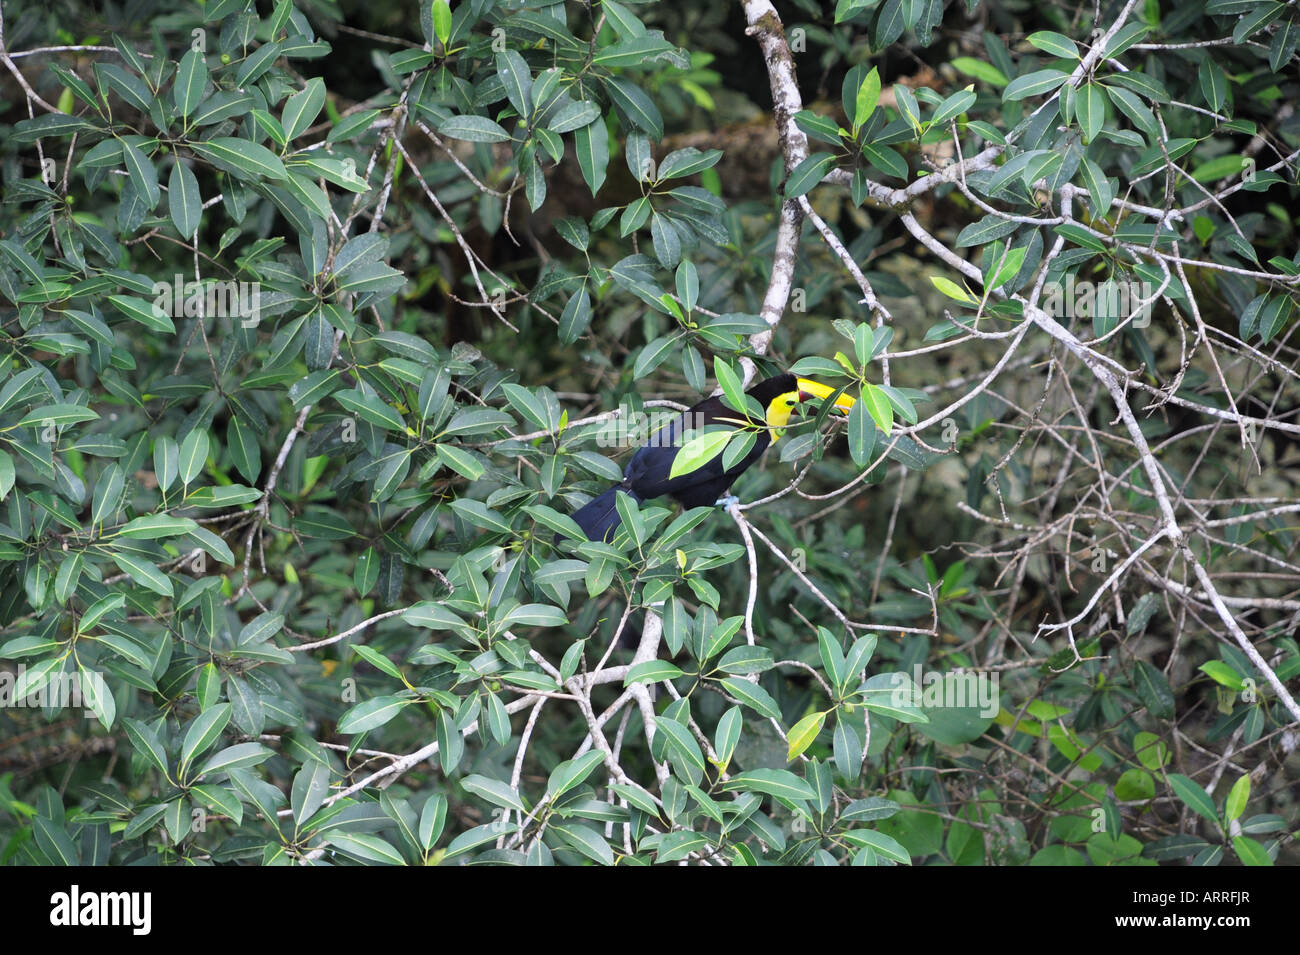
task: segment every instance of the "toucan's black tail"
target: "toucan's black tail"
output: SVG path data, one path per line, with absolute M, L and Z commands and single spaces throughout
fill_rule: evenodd
M 620 485 L 615 485 L 594 498 L 571 516 L 591 541 L 610 541 L 622 521 L 616 506 L 617 494 L 621 489 L 640 502 L 639 496 Z

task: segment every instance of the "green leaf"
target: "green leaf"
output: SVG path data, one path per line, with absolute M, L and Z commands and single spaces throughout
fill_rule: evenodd
M 723 714 L 718 723 L 715 735 L 715 743 L 714 748 L 720 761 L 720 765 L 725 768 L 730 761 L 740 737 L 743 721 L 743 714 L 740 706 L 732 706 Z
M 621 38 L 640 36 L 646 34 L 646 26 L 628 8 L 615 0 L 603 0 L 601 10 L 613 25 L 615 30 Z
M 935 287 L 947 297 L 966 304 L 975 304 L 977 300 L 963 288 L 945 277 L 939 276 L 931 276 L 930 280 Z
M 694 147 L 685 147 L 669 153 L 660 165 L 658 172 L 659 179 L 683 178 L 701 172 L 714 166 L 722 159 L 723 151 L 718 149 L 700 150 Z
M 593 196 L 598 192 L 606 177 L 606 172 L 609 160 L 609 141 L 607 129 L 603 121 L 597 121 L 588 125 L 578 128 L 574 134 L 575 151 L 582 174 Z
M 1225 804 L 1225 818 L 1228 823 L 1240 818 L 1243 814 L 1249 801 L 1251 792 L 1251 783 L 1249 774 L 1243 774 L 1234 784 L 1229 792 Z
M 672 663 L 662 660 L 651 660 L 632 666 L 624 680 L 623 686 L 630 686 L 636 683 L 654 683 L 678 678 L 683 675 L 683 671 Z
M 495 805 L 526 814 L 528 810 L 517 790 L 513 789 L 506 782 L 476 774 L 471 774 L 461 779 L 460 784 L 468 791 Z M 596 753 L 598 760 L 601 754 Z
M 1163 673 L 1158 669 L 1146 661 L 1138 661 L 1134 670 L 1134 687 L 1139 698 L 1154 718 L 1161 719 L 1171 719 L 1175 714 L 1175 701 L 1172 689 Z
M 933 126 L 944 127 L 950 121 L 968 110 L 977 101 L 977 96 L 973 90 L 967 89 L 958 91 L 947 98 L 936 111 L 930 122 Z
M 653 745 L 662 759 L 663 747 L 670 751 L 674 768 L 692 784 L 699 784 L 705 765 L 703 756 L 698 744 L 687 728 L 674 720 L 660 716 L 656 721 L 656 731 Z
M 324 80 L 318 77 L 307 80 L 304 89 L 289 97 L 285 104 L 282 115 L 282 124 L 287 142 L 291 142 L 307 130 L 316 119 L 324 105 L 326 97 L 326 91 Z
M 521 118 L 527 120 L 531 117 L 533 106 L 531 94 L 532 80 L 531 72 L 525 60 L 516 50 L 506 49 L 495 54 L 495 65 L 496 73 L 505 89 L 510 103 Z
M 1199 815 L 1212 823 L 1217 827 L 1221 825 L 1213 802 L 1207 792 L 1198 784 L 1185 775 L 1177 774 L 1169 774 L 1168 779 L 1174 791 L 1181 801 Z
M 550 774 L 547 787 L 547 796 L 553 800 L 583 783 L 587 778 L 603 761 L 603 754 L 595 749 L 573 759 L 561 762 Z
M 860 84 L 854 102 L 855 110 L 852 118 L 855 136 L 874 110 L 879 100 L 881 85 L 878 69 L 874 66 Z
M 95 601 L 82 615 L 78 623 L 78 633 L 85 633 L 93 629 L 95 625 L 109 613 L 122 607 L 125 603 L 125 593 L 111 593 Z
M 205 158 L 224 171 L 230 172 L 241 178 L 254 181 L 264 178 L 278 181 L 286 179 L 288 174 L 281 160 L 268 149 L 248 140 L 235 137 L 218 137 L 207 141 L 191 143 L 191 148 L 199 155 Z
M 1142 732 L 1135 735 L 1133 742 L 1133 747 L 1139 761 L 1143 766 L 1152 771 L 1158 771 L 1169 762 L 1170 754 L 1168 746 L 1157 735 L 1147 732 Z
M 202 204 L 196 177 L 182 161 L 178 160 L 173 164 L 169 179 L 169 212 L 172 220 L 182 238 L 193 239 L 201 222 Z
M 652 212 L 652 205 L 649 197 L 641 197 L 628 205 L 620 219 L 620 236 L 628 236 L 642 228 Z
M 1135 767 L 1124 772 L 1117 781 L 1115 785 L 1115 799 L 1129 801 L 1137 801 L 1148 800 L 1154 797 L 1155 789 L 1155 782 L 1151 774 L 1142 769 Z
M 737 432 L 724 429 L 705 433 L 690 440 L 679 450 L 672 463 L 669 476 L 669 480 L 695 472 L 722 453 L 727 444 Z
M 861 403 L 865 405 L 876 427 L 887 436 L 891 434 L 893 422 L 893 407 L 887 394 L 879 387 L 867 382 L 862 391 Z
M 192 518 L 178 517 L 165 513 L 143 515 L 130 521 L 117 530 L 116 536 L 139 539 L 154 539 L 177 536 L 193 532 L 198 526 Z
M 179 474 L 183 483 L 187 485 L 193 481 L 201 472 L 205 465 L 209 451 L 209 439 L 206 432 L 200 428 L 194 428 L 181 443 L 178 460 Z
M 1103 252 L 1107 249 L 1104 242 L 1083 227 L 1070 223 L 1064 223 L 1055 227 L 1054 231 L 1059 235 L 1081 247 L 1098 252 Z
M 1046 69 L 1017 77 L 1009 83 L 1003 92 L 1003 102 L 1011 102 L 1053 91 L 1062 85 L 1068 78 L 1068 74 L 1062 71 L 1053 69 Z
M 259 500 L 263 496 L 261 491 L 241 485 L 231 485 L 220 487 L 202 487 L 194 490 L 186 498 L 186 505 L 207 508 L 226 508 Z
M 1248 866 L 1273 866 L 1273 861 L 1267 852 L 1259 842 L 1247 836 L 1234 836 L 1232 841 L 1234 850 L 1242 864 Z
M 328 764 L 317 760 L 308 760 L 295 775 L 291 788 L 291 806 L 294 822 L 299 826 L 314 815 L 321 806 L 329 790 L 331 771 Z
M 243 820 L 243 804 L 232 790 L 223 786 L 208 784 L 199 784 L 190 788 L 191 795 L 200 803 L 212 811 L 229 817 L 235 826 L 239 826 Z M 268 756 L 273 754 L 267 749 Z
M 434 793 L 426 801 L 421 813 L 419 824 L 419 834 L 422 847 L 426 850 L 430 849 L 439 839 L 444 828 L 448 803 L 446 797 L 440 793 Z
M 1223 179 L 1237 176 L 1250 167 L 1250 160 L 1235 154 L 1218 157 L 1193 168 L 1190 174 L 1191 178 L 1198 182 L 1209 183 Z
M 1161 82 L 1137 70 L 1130 70 L 1126 72 L 1109 74 L 1105 79 L 1108 86 L 1112 87 L 1117 86 L 1132 90 L 1147 99 L 1157 103 L 1167 103 L 1170 98 L 1168 91 Z
M 987 287 L 991 291 L 999 288 L 1018 274 L 1023 263 L 1028 248 L 1024 246 L 1007 250 L 1004 255 L 993 258 L 992 264 L 996 266 L 997 270 L 988 283 Z
M 1089 191 L 1094 217 L 1106 217 L 1115 197 L 1114 182 L 1105 176 L 1100 167 L 1090 159 L 1084 158 L 1080 165 L 1080 172 L 1083 177 L 1084 184 Z
M 174 594 L 171 580 L 154 564 L 135 555 L 115 551 L 110 554 L 115 563 L 138 584 L 164 597 L 170 597 Z
M 659 262 L 665 268 L 673 268 L 680 262 L 682 253 L 682 240 L 676 227 L 665 217 L 656 212 L 651 216 L 651 229 L 652 245 Z
M 255 80 L 272 67 L 274 60 L 278 58 L 282 48 L 280 43 L 276 41 L 271 41 L 260 46 L 243 60 L 235 77 L 236 86 L 243 87 Z
M 349 735 L 363 733 L 383 725 L 395 717 L 403 707 L 413 702 L 412 699 L 389 695 L 385 695 L 366 700 L 349 709 L 338 721 L 338 731 Z
M 647 133 L 655 140 L 663 139 L 664 132 L 662 116 L 648 95 L 630 79 L 623 77 L 612 77 L 606 81 L 606 90 L 619 113 L 633 126 Z
M 164 748 L 156 733 L 152 729 L 142 722 L 129 717 L 123 720 L 123 727 L 135 750 L 140 753 L 157 769 L 166 777 L 168 772 L 168 759 Z
M 98 419 L 99 413 L 80 405 L 66 404 L 53 404 L 39 407 L 29 412 L 20 419 L 16 426 L 21 427 L 34 425 L 39 426 L 53 425 L 60 426 Z
M 908 27 L 907 18 L 902 0 L 885 0 L 876 23 L 873 46 L 875 50 L 882 50 L 889 46 L 899 39 Z M 919 8 L 909 3 L 908 10 Z
M 743 413 L 746 408 L 746 397 L 741 379 L 726 360 L 720 357 L 715 357 L 714 364 L 715 377 L 732 409 Z
M 595 121 L 600 117 L 600 109 L 594 102 L 579 100 L 570 103 L 558 110 L 548 122 L 548 126 L 554 133 L 565 133 L 574 131 Z
M 612 849 L 598 831 L 588 826 L 566 821 L 567 822 L 552 822 L 551 829 L 555 832 L 567 843 L 582 854 L 602 865 L 611 866 L 615 863 Z
M 717 667 L 730 675 L 745 675 L 765 672 L 774 666 L 771 650 L 765 647 L 741 645 L 726 652 L 717 662 Z
M 1219 660 L 1211 660 L 1197 668 L 1212 678 L 1215 682 L 1232 690 L 1239 691 L 1244 688 L 1243 678 L 1233 667 Z
M 81 861 L 75 844 L 61 825 L 42 816 L 36 816 L 33 822 L 33 834 L 36 844 L 52 864 L 63 866 L 78 866 Z
M 561 316 L 559 327 L 559 338 L 562 344 L 568 345 L 574 343 L 590 326 L 592 315 L 591 297 L 585 286 L 569 299 Z
M 364 420 L 381 428 L 402 433 L 406 433 L 407 427 L 401 415 L 393 408 L 374 395 L 365 394 L 359 391 L 336 392 L 333 397 L 344 408 L 357 414 Z M 447 425 L 446 434 L 460 433 L 459 426 L 453 431 L 453 424 L 459 424 L 454 420 Z M 471 422 L 461 422 L 467 427 L 472 427 Z
M 1259 312 L 1258 329 L 1260 339 L 1263 344 L 1268 344 L 1276 334 L 1282 330 L 1288 324 L 1294 309 L 1294 304 L 1289 296 L 1276 294 L 1270 296 Z
M 1211 110 L 1218 111 L 1224 104 L 1227 92 L 1227 77 L 1222 67 L 1212 59 L 1207 58 L 1201 65 L 1198 71 L 1201 90 L 1207 104 Z
M 1104 122 L 1106 97 L 1104 89 L 1099 84 L 1085 83 L 1078 91 L 1075 101 L 1075 113 L 1080 123 L 1085 144 L 1091 143 L 1101 130 Z
M 816 152 L 801 161 L 791 172 L 786 182 L 785 195 L 789 198 L 796 198 L 805 194 L 818 184 L 835 165 L 836 159 L 834 155 L 826 152 Z
M 651 372 L 670 356 L 672 349 L 676 343 L 676 339 L 672 336 L 661 336 L 648 344 L 639 354 L 633 368 L 633 376 L 634 380 L 640 379 Z
M 230 703 L 222 703 L 203 711 L 194 719 L 186 733 L 181 749 L 180 762 L 180 774 L 185 777 L 187 769 L 196 757 L 204 752 L 214 744 L 230 720 L 232 708 Z
M 741 702 L 767 718 L 780 719 L 781 714 L 776 702 L 767 691 L 757 684 L 741 678 L 725 678 L 720 681 L 722 688 Z
M 865 829 L 855 829 L 850 832 L 851 839 L 854 843 L 867 846 L 874 850 L 878 854 L 901 864 L 910 865 L 912 861 L 907 850 L 902 844 L 892 837 L 878 831 Z
M 383 865 L 404 865 L 405 861 L 398 850 L 381 837 L 369 833 L 334 830 L 326 835 L 325 840 L 344 853 L 363 861 L 373 862 Z
M 658 842 L 655 857 L 658 862 L 665 863 L 678 862 L 709 845 L 709 839 L 703 834 L 687 830 L 681 830 L 665 834 Z
M 441 135 L 466 141 L 492 143 L 509 141 L 512 137 L 505 129 L 495 122 L 487 118 L 473 115 L 454 116 L 441 124 L 438 130 Z
M 485 473 L 485 469 L 474 455 L 458 446 L 445 444 L 437 444 L 434 449 L 439 460 L 446 465 L 469 480 L 476 481 Z
M 654 63 L 662 54 L 674 51 L 675 47 L 660 35 L 647 34 L 625 39 L 600 49 L 593 58 L 592 62 L 596 65 L 607 68 L 628 68 L 647 67 Z
M 1048 31 L 1040 31 L 1029 35 L 1026 39 L 1037 48 L 1054 56 L 1072 59 L 1079 59 L 1079 54 L 1077 45 L 1067 37 L 1059 33 Z
M 161 194 L 157 171 L 153 164 L 142 150 L 123 139 L 122 144 L 123 157 L 129 177 L 138 194 L 147 201 L 146 209 L 151 210 L 157 205 Z
M 847 437 L 851 458 L 860 469 L 866 467 L 875 451 L 877 430 L 866 403 L 861 401 L 855 403 L 848 416 Z
M 787 735 L 788 746 L 787 761 L 792 761 L 809 747 L 823 728 L 827 713 L 823 711 L 810 714 L 804 717 L 790 729 Z
M 199 104 L 190 121 L 194 127 L 213 125 L 224 120 L 244 116 L 253 110 L 254 99 L 251 95 L 229 91 L 222 91 L 212 95 Z
M 897 814 L 900 808 L 899 803 L 893 800 L 880 797 L 868 797 L 863 799 L 856 800 L 849 804 L 841 814 L 839 820 L 843 822 L 870 822 L 889 818 Z
M 777 769 L 754 769 L 734 775 L 726 782 L 718 787 L 725 791 L 753 791 L 792 801 L 808 801 L 815 798 L 815 794 L 806 782 L 787 770 Z
M 173 88 L 173 98 L 180 116 L 188 118 L 198 104 L 207 85 L 209 73 L 205 60 L 204 54 L 191 48 L 179 62 Z
M 12 458 L 8 453 L 0 452 L 0 500 L 5 499 L 14 486 L 16 475 L 15 467 Z
M 499 622 L 503 626 L 558 627 L 567 624 L 567 615 L 557 607 L 538 603 L 531 603 L 519 606 L 508 612 Z
M 453 20 L 448 0 L 434 0 L 432 7 L 432 19 L 435 35 L 441 44 L 446 47 L 450 40 Z
M 110 295 L 107 299 L 124 315 L 154 331 L 172 334 L 175 330 L 172 320 L 155 304 L 132 296 Z
M 958 57 L 953 60 L 951 65 L 958 71 L 996 87 L 1006 86 L 1009 82 L 1006 76 L 995 66 L 985 61 L 969 57 Z

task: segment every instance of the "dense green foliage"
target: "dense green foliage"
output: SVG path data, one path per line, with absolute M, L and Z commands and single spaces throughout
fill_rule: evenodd
M 4 4 L 0 283 L 0 661 L 0 859 L 16 863 L 637 863 L 1268 864 L 1295 853 L 1300 599 L 1296 339 L 1297 12 L 1272 0 L 1104 3 L 1096 24 L 1089 5 L 882 0 L 703 3 L 425 1 L 416 9 L 342 9 L 330 2 L 214 0 L 173 5 Z M 735 487 L 741 506 L 676 511 L 667 500 L 620 504 L 626 534 L 611 544 L 587 542 L 567 515 L 612 482 L 656 415 L 721 389 L 738 409 L 747 383 L 790 368 L 858 399 L 842 424 L 813 407 Z M 688 463 L 748 452 L 752 435 L 693 444 Z

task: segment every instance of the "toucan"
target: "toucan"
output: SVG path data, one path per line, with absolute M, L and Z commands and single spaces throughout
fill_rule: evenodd
M 737 477 L 754 464 L 773 441 L 779 440 L 797 404 L 815 399 L 823 401 L 834 396 L 832 412 L 844 416 L 854 407 L 854 399 L 818 382 L 787 373 L 761 381 L 746 392 L 766 411 L 763 421 L 726 407 L 720 394 L 706 399 L 670 421 L 635 452 L 625 469 L 623 481 L 600 494 L 571 515 L 590 541 L 610 541 L 621 521 L 616 505 L 617 493 L 622 490 L 639 502 L 669 494 L 687 508 L 713 505 L 722 499 Z M 673 466 L 692 432 L 697 434 L 712 425 L 752 431 L 757 435 L 751 448 L 739 461 L 724 469 L 723 448 L 698 468 L 673 476 Z

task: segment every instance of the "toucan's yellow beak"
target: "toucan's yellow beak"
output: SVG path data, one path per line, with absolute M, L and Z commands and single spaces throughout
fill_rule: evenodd
M 799 392 L 798 396 L 800 401 L 816 400 L 823 401 L 834 395 L 837 389 L 809 379 L 797 378 L 797 385 Z M 856 400 L 846 394 L 841 394 L 835 401 L 832 412 L 847 415 L 854 405 Z

